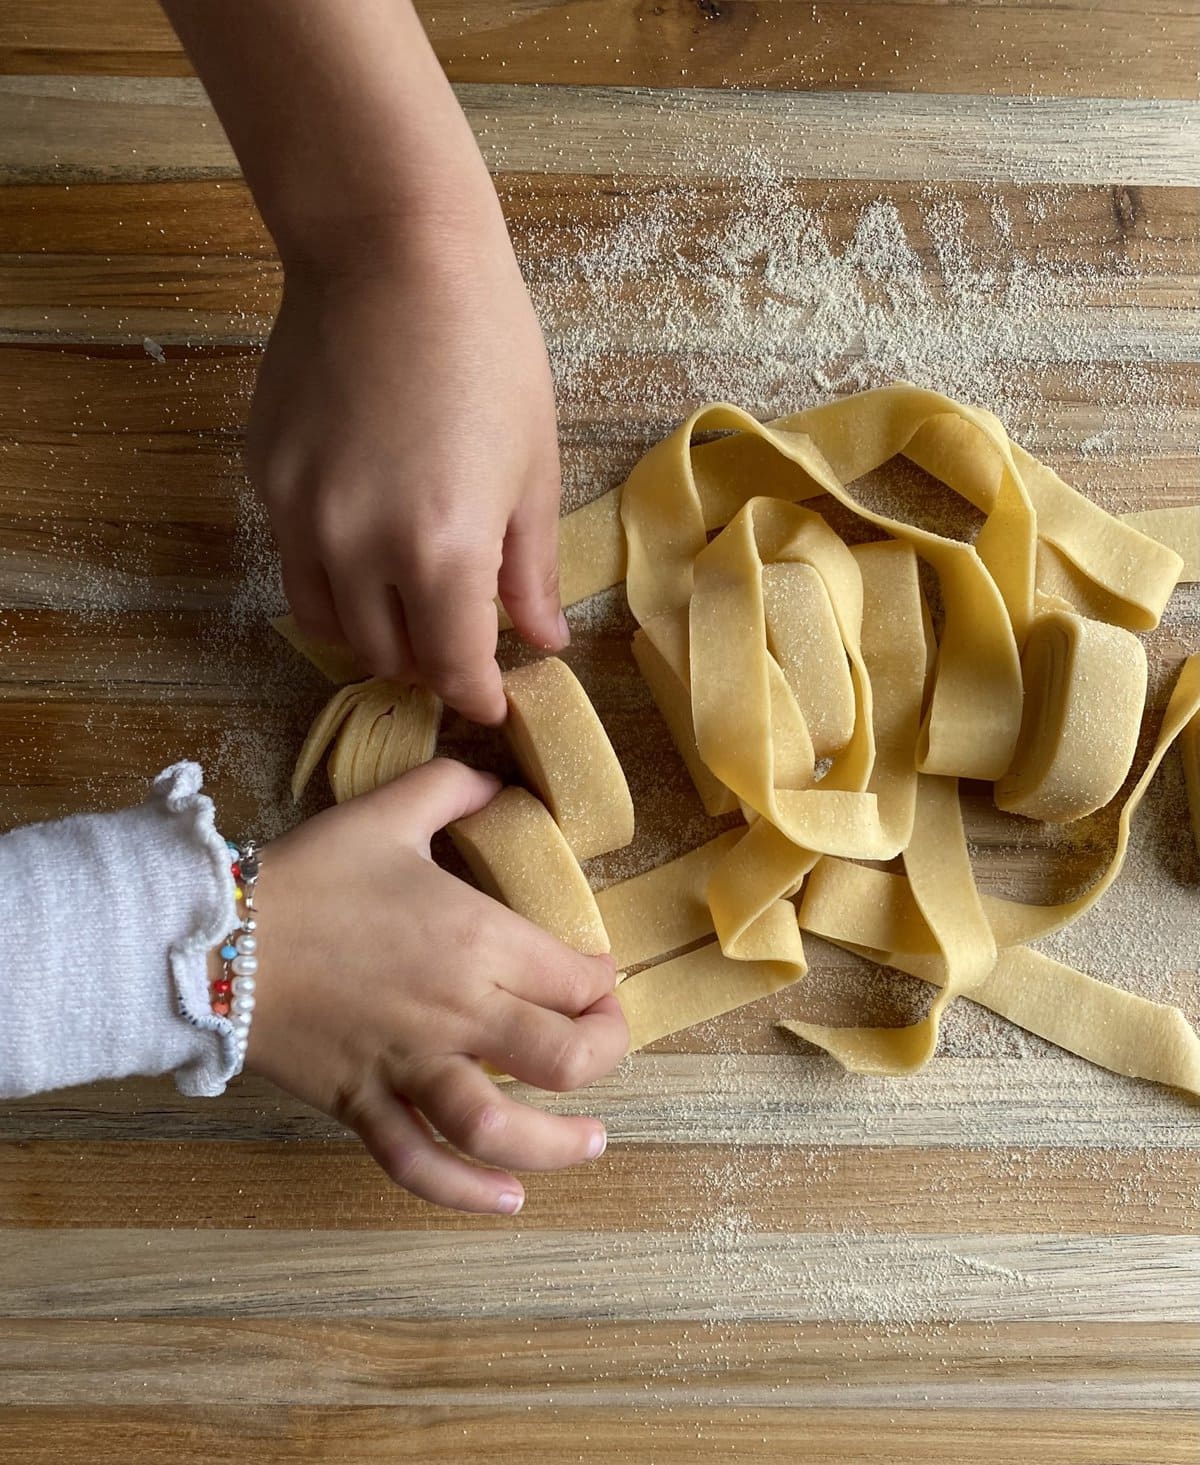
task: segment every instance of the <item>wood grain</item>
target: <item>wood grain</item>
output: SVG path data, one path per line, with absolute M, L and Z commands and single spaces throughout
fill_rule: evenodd
M 744 1225 L 759 1230 L 949 1233 L 1195 1234 L 1200 1228 L 1200 1153 L 1144 1150 L 1101 1154 L 1081 1149 L 805 1147 L 615 1144 L 599 1165 L 528 1178 L 521 1230 L 561 1230 L 581 1215 L 606 1232 L 684 1232 L 715 1225 L 736 1205 Z M 242 1224 L 260 1231 L 310 1227 L 315 1230 L 478 1231 L 493 1222 L 431 1207 L 392 1186 L 356 1142 L 326 1143 L 115 1141 L 58 1141 L 0 1145 L 0 1227 L 88 1228 L 110 1226 L 207 1229 Z M 256 1177 L 252 1193 L 244 1185 L 248 1167 Z
M 699 1455 L 715 1454 L 751 1465 L 775 1465 L 783 1457 L 820 1465 L 960 1465 L 967 1459 L 989 1465 L 1008 1465 L 1014 1446 L 1060 1465 L 1192 1465 L 1200 1413 L 1117 1409 L 1101 1412 L 946 1409 L 880 1410 L 637 1408 L 621 1411 L 582 1407 L 509 1412 L 486 1405 L 471 1409 L 297 1408 L 163 1410 L 125 1405 L 99 1411 L 76 1411 L 55 1407 L 7 1410 L 0 1459 L 23 1465 L 54 1465 L 64 1458 L 85 1458 L 96 1465 L 125 1465 L 135 1447 L 139 1465 L 177 1465 L 181 1448 L 215 1465 L 241 1465 L 248 1457 L 289 1463 L 342 1460 L 404 1462 L 455 1461 L 457 1465 L 494 1465 L 498 1439 L 512 1465 L 540 1465 L 547 1460 L 570 1460 L 575 1465 L 612 1465 L 613 1461 L 653 1461 L 655 1465 L 693 1465 Z
M 1118 254 L 1132 270 L 1132 285 L 1143 290 L 1156 283 L 1174 293 L 1146 299 L 1148 303 L 1190 302 L 1200 254 L 1194 226 L 1196 196 L 1188 189 L 1103 184 L 1083 187 L 1033 183 L 980 185 L 959 180 L 888 180 L 883 188 L 846 180 L 793 180 L 777 184 L 798 207 L 818 210 L 831 244 L 843 248 L 858 227 L 863 206 L 882 194 L 895 204 L 916 251 L 928 260 L 933 252 L 923 220 L 931 201 L 951 204 L 964 215 L 968 235 L 982 240 L 995 233 L 995 206 L 1005 210 L 1012 251 L 1064 266 L 1099 265 Z M 238 179 L 84 184 L 65 188 L 51 184 L 11 184 L 0 217 L 0 255 L 101 256 L 114 270 L 144 256 L 256 257 L 273 274 L 275 252 L 244 181 Z M 604 224 L 620 205 L 636 213 L 654 198 L 674 196 L 679 217 L 701 229 L 726 226 L 744 203 L 738 180 L 637 178 L 615 173 L 599 182 L 594 175 L 505 171 L 494 179 L 517 243 L 535 234 L 566 254 L 578 249 L 581 231 Z
M 126 1229 L 0 1230 L 0 1313 L 10 1317 L 121 1318 L 188 1316 L 475 1318 L 654 1318 L 904 1323 L 1026 1320 L 1195 1323 L 1200 1293 L 1200 1239 L 1179 1236 L 943 1235 L 868 1233 L 783 1233 L 730 1228 L 720 1221 L 690 1232 L 522 1231 L 518 1225 L 453 1233 L 214 1230 L 198 1236 L 188 1231 Z M 236 1251 L 237 1268 L 225 1269 L 213 1259 Z
M 235 493 L 244 483 L 240 467 L 241 429 L 252 393 L 258 350 L 193 346 L 157 364 L 138 343 L 121 349 L 97 347 L 67 351 L 12 346 L 0 350 L 0 432 L 11 445 L 0 457 L 1 512 L 10 522 L 48 515 L 81 521 L 98 533 L 97 517 L 196 524 L 236 521 Z M 1200 438 L 1200 362 L 1162 360 L 1138 367 L 1148 397 L 1170 405 L 1169 412 L 1148 413 L 1128 395 L 1128 369 L 1117 363 L 1096 363 L 1083 387 L 1077 373 L 1050 364 L 1012 363 L 1045 407 L 1023 443 L 1112 511 L 1192 500 L 1196 472 L 1188 445 Z M 562 429 L 565 471 L 578 484 L 619 482 L 659 424 L 634 411 L 621 416 L 603 402 L 579 399 Z M 77 474 L 86 476 L 97 507 L 81 505 L 73 486 Z M 1083 457 L 1079 444 L 1105 433 L 1105 457 Z M 627 365 L 615 351 L 610 369 L 617 378 Z M 653 372 L 658 363 L 637 357 L 641 371 Z
M 592 1113 L 607 1124 L 613 1145 L 705 1144 L 770 1147 L 844 1145 L 936 1149 L 1063 1146 L 1104 1152 L 1122 1150 L 1184 1154 L 1200 1148 L 1193 1101 L 1062 1057 L 937 1057 L 924 1071 L 903 1081 L 847 1076 L 829 1059 L 792 1053 L 638 1053 L 583 1095 L 559 1096 L 518 1092 L 552 1111 Z M 334 1121 L 259 1081 L 247 1078 L 211 1104 L 200 1106 L 180 1098 L 166 1081 L 140 1080 L 10 1102 L 0 1114 L 0 1140 L 240 1139 L 345 1139 L 345 1132 Z
M 1198 16 L 1194 4 L 1157 0 L 1050 7 L 1030 3 L 885 3 L 881 1 L 728 0 L 702 6 L 679 0 L 648 6 L 636 0 L 575 0 L 503 6 L 477 0 L 424 0 L 417 6 L 444 67 L 454 80 L 484 82 L 768 88 L 1079 95 L 1101 97 L 1196 97 L 1196 75 L 1176 37 Z M 18 0 L 0 16 L 0 71 L 30 74 L 76 72 L 183 76 L 190 68 L 154 0 L 109 0 L 102 14 L 84 0 Z
M 149 256 L 126 261 L 119 270 L 92 256 L 53 255 L 0 261 L 0 342 L 68 344 L 82 341 L 122 345 L 150 336 L 160 347 L 202 341 L 211 346 L 265 343 L 278 306 L 283 283 L 281 270 L 274 262 Z M 1153 351 L 1166 360 L 1192 361 L 1200 357 L 1200 323 L 1189 305 L 1195 282 L 1186 272 L 1167 280 L 1100 279 L 1080 293 L 1093 297 L 1075 305 L 1047 308 L 1041 339 L 1028 337 L 1029 352 L 1045 355 L 1062 339 L 1075 340 L 1081 357 L 1141 360 Z M 654 321 L 644 324 L 644 334 L 616 337 L 612 349 L 653 357 L 655 350 Z
M 1200 1327 L 1175 1323 L 959 1323 L 953 1328 L 916 1324 L 897 1330 L 842 1323 L 705 1322 L 622 1322 L 492 1321 L 485 1352 L 476 1327 L 461 1322 L 333 1319 L 196 1320 L 7 1320 L 0 1341 L 0 1403 L 23 1406 L 122 1406 L 133 1393 L 141 1404 L 226 1405 L 236 1377 L 238 1402 L 253 1407 L 324 1404 L 458 1409 L 483 1403 L 513 1411 L 585 1405 L 615 1410 L 646 1407 L 889 1409 L 957 1408 L 1109 1411 L 1138 1405 L 1143 1376 L 1159 1380 L 1161 1410 L 1189 1410 L 1200 1353 Z
M 460 83 L 456 91 L 491 170 L 646 176 L 723 176 L 738 152 L 787 177 L 855 179 L 961 179 L 1148 186 L 1198 186 L 1200 163 L 1189 140 L 1200 118 L 1200 102 L 1110 100 L 1111 125 L 1097 130 L 1093 106 L 1070 98 L 872 95 L 869 105 L 853 93 L 698 91 Z M 167 176 L 222 179 L 236 176 L 237 164 L 199 83 L 189 78 L 80 77 L 0 76 L 0 182 L 154 180 Z

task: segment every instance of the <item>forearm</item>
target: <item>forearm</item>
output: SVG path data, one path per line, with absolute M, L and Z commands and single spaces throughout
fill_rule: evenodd
M 504 229 L 498 203 L 469 127 L 408 0 L 162 0 L 211 98 L 286 266 L 319 263 L 342 254 L 350 241 L 365 251 L 388 246 L 391 240 L 430 219 L 460 218 L 470 230 Z

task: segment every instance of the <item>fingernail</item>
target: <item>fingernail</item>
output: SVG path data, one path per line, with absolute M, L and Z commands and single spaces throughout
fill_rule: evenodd
M 564 613 L 560 610 L 558 618 L 557 627 L 560 640 L 560 647 L 564 647 L 569 644 L 571 638 L 569 625 L 567 621 Z
M 514 1215 L 520 1211 L 524 1203 L 524 1195 L 518 1192 L 505 1192 L 499 1198 L 496 1208 L 500 1213 Z
M 596 1159 L 604 1153 L 607 1145 L 607 1134 L 604 1128 L 598 1128 L 593 1134 L 588 1144 L 587 1159 Z

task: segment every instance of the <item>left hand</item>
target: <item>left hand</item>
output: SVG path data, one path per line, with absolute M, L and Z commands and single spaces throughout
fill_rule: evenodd
M 553 389 L 542 336 L 502 224 L 476 232 L 427 219 L 383 250 L 290 271 L 284 301 L 262 366 L 250 424 L 249 461 L 281 548 L 286 592 L 302 630 L 323 639 L 348 643 L 371 673 L 427 686 L 460 712 L 481 723 L 499 723 L 507 711 L 495 657 L 498 594 L 520 635 L 543 650 L 559 650 L 570 639 L 558 599 L 557 538 L 560 485 Z

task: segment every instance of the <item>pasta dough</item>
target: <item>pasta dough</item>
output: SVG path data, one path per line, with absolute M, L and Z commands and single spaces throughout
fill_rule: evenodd
M 566 664 L 556 658 L 547 658 L 504 673 L 503 681 L 509 712 L 504 729 L 523 774 L 546 803 L 571 850 L 579 860 L 629 845 L 634 835 L 634 809 L 621 765 L 586 693 Z
M 293 798 L 298 801 L 326 750 L 333 744 L 327 767 L 332 792 L 339 803 L 370 790 L 431 759 L 435 748 L 442 710 L 440 700 L 422 688 L 405 688 L 384 679 L 370 679 L 342 687 L 322 709 L 309 731 L 294 770 L 291 787 Z
M 588 882 L 557 824 L 541 801 L 522 788 L 505 788 L 483 809 L 451 825 L 449 832 L 454 843 L 483 889 L 567 944 L 590 956 L 611 950 L 608 934 Z
M 1144 709 L 1147 661 L 1134 632 L 1155 626 L 1180 574 L 1200 575 L 1200 515 L 1184 509 L 1112 518 L 1011 442 L 993 415 L 901 383 L 763 425 L 728 404 L 703 407 L 639 463 L 624 486 L 563 520 L 562 579 L 568 602 L 625 580 L 638 627 L 633 651 L 710 814 L 741 808 L 747 825 L 585 902 L 578 859 L 633 831 L 608 758 L 576 757 L 577 732 L 595 715 L 561 662 L 517 672 L 515 739 L 528 779 L 547 800 L 560 829 L 516 799 L 509 828 L 475 840 L 469 856 L 483 883 L 575 944 L 599 940 L 599 919 L 619 966 L 639 968 L 617 989 L 636 1047 L 802 978 L 806 930 L 933 984 L 938 993 L 925 1019 L 900 1030 L 784 1024 L 857 1071 L 909 1073 L 932 1055 L 945 1005 L 963 995 L 1108 1068 L 1200 1092 L 1200 1042 L 1179 1011 L 1115 989 L 1033 951 L 1026 944 L 1078 917 L 1119 875 L 1136 806 L 1170 746 L 1181 739 L 1196 829 L 1200 831 L 1200 659 L 1185 662 L 1148 764 L 1122 805 L 1115 856 L 1093 888 L 1075 900 L 1042 907 L 982 896 L 971 871 L 958 797 L 959 778 L 993 781 L 999 807 L 1033 818 L 1070 821 L 1111 801 L 1128 778 Z M 974 544 L 953 540 L 862 506 L 847 485 L 899 453 L 939 478 L 985 515 Z M 832 496 L 886 538 L 849 549 L 807 500 Z M 936 572 L 942 605 L 939 634 L 920 592 L 918 559 Z M 590 821 L 608 806 L 619 809 L 601 838 Z M 902 874 L 867 865 L 900 855 Z M 523 677 L 538 682 L 537 696 L 521 698 Z

